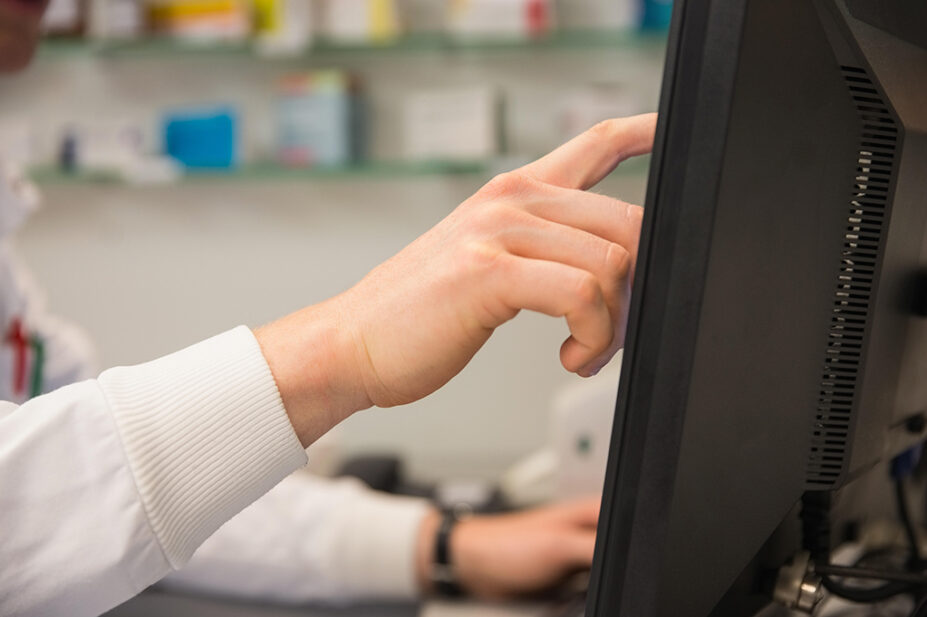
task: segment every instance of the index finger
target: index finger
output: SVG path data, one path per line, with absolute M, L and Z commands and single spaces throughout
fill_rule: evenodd
M 631 157 L 649 153 L 652 149 L 656 127 L 657 113 L 651 113 L 604 121 L 566 143 L 547 155 L 521 168 L 522 172 L 540 181 L 565 188 L 586 190 L 599 182 L 623 161 Z

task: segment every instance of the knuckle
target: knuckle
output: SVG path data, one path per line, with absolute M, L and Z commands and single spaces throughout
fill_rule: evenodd
M 521 219 L 519 210 L 504 200 L 494 200 L 475 210 L 469 219 L 466 227 L 475 238 L 488 239 L 494 238 L 499 239 L 507 229 L 517 224 Z
M 481 279 L 499 268 L 501 253 L 486 243 L 473 241 L 466 244 L 463 251 L 462 260 L 469 272 Z
M 609 275 L 613 280 L 626 278 L 630 272 L 632 264 L 630 252 L 622 246 L 616 243 L 609 243 L 605 255 L 605 266 Z
M 522 173 L 518 171 L 509 171 L 496 176 L 487 183 L 480 192 L 486 197 L 491 199 L 516 194 L 522 192 L 529 185 L 529 179 Z
M 513 177 L 512 172 L 507 172 L 495 176 L 486 184 L 480 192 L 486 197 L 493 199 L 510 193 L 514 188 L 517 179 Z
M 618 137 L 621 133 L 624 122 L 620 119 L 607 119 L 609 120 L 600 121 L 590 129 L 590 133 L 595 137 L 605 140 L 611 140 Z
M 495 228 L 499 226 L 500 222 L 505 220 L 506 216 L 506 208 L 501 202 L 493 201 L 485 204 L 476 211 L 470 221 L 472 230 L 482 235 L 492 231 Z
M 601 291 L 597 280 L 591 273 L 584 273 L 577 281 L 575 292 L 575 298 L 580 305 L 595 305 L 599 304 L 601 297 Z
M 565 549 L 560 537 L 556 534 L 546 534 L 543 542 L 539 548 L 539 552 L 545 563 L 560 565 L 565 559 Z

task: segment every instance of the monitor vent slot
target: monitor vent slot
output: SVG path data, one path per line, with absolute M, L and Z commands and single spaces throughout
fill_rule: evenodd
M 810 486 L 818 488 L 833 487 L 840 478 L 844 469 L 852 414 L 856 399 L 857 383 L 870 313 L 872 287 L 882 247 L 884 220 L 895 160 L 897 126 L 878 89 L 862 68 L 843 66 L 841 71 L 857 111 L 860 123 L 860 139 L 851 190 L 848 199 L 848 212 L 833 305 L 811 446 L 807 479 Z

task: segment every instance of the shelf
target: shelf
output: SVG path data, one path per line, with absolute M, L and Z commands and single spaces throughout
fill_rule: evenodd
M 150 186 L 172 186 L 202 182 L 244 182 L 349 180 L 353 181 L 374 180 L 392 180 L 434 177 L 487 176 L 518 166 L 513 160 L 508 161 L 462 162 L 441 161 L 414 163 L 398 162 L 377 162 L 337 168 L 314 168 L 302 169 L 285 167 L 274 163 L 258 163 L 246 165 L 234 170 L 200 171 L 189 172 L 174 183 L 155 184 Z M 134 185 L 112 173 L 93 172 L 66 173 L 54 168 L 42 167 L 32 170 L 30 177 L 41 186 L 81 185 L 140 186 L 145 185 Z M 623 163 L 616 173 L 624 175 L 645 175 L 649 167 L 649 157 L 638 157 Z
M 250 42 L 231 43 L 200 44 L 167 38 L 152 38 L 129 41 L 91 41 L 76 39 L 49 39 L 42 43 L 39 57 L 51 59 L 90 56 L 109 58 L 134 57 L 161 57 L 201 55 L 206 56 L 241 56 L 272 60 L 288 61 L 340 54 L 428 53 L 570 50 L 635 50 L 662 50 L 665 44 L 665 33 L 648 33 L 629 29 L 622 31 L 564 31 L 534 39 L 510 38 L 459 38 L 441 33 L 423 33 L 404 36 L 392 42 L 361 44 L 317 40 L 309 50 L 295 56 L 260 56 Z
M 233 170 L 201 170 L 189 171 L 176 182 L 157 184 L 153 186 L 168 186 L 207 181 L 263 181 L 365 179 L 394 179 L 439 176 L 453 176 L 486 174 L 491 172 L 493 166 L 484 162 L 449 162 L 416 163 L 388 162 L 369 163 L 337 168 L 291 168 L 272 163 L 258 163 L 245 165 Z M 67 173 L 55 168 L 41 167 L 33 170 L 29 175 L 37 184 L 45 186 L 64 185 L 128 185 L 131 184 L 114 173 L 100 172 L 87 172 Z

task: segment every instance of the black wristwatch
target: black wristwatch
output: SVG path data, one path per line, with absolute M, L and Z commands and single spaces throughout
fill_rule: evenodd
M 439 528 L 436 535 L 434 557 L 431 574 L 431 580 L 438 594 L 447 597 L 458 597 L 464 594 L 454 570 L 450 546 L 450 536 L 460 517 L 454 510 L 446 510 L 444 514 Z

